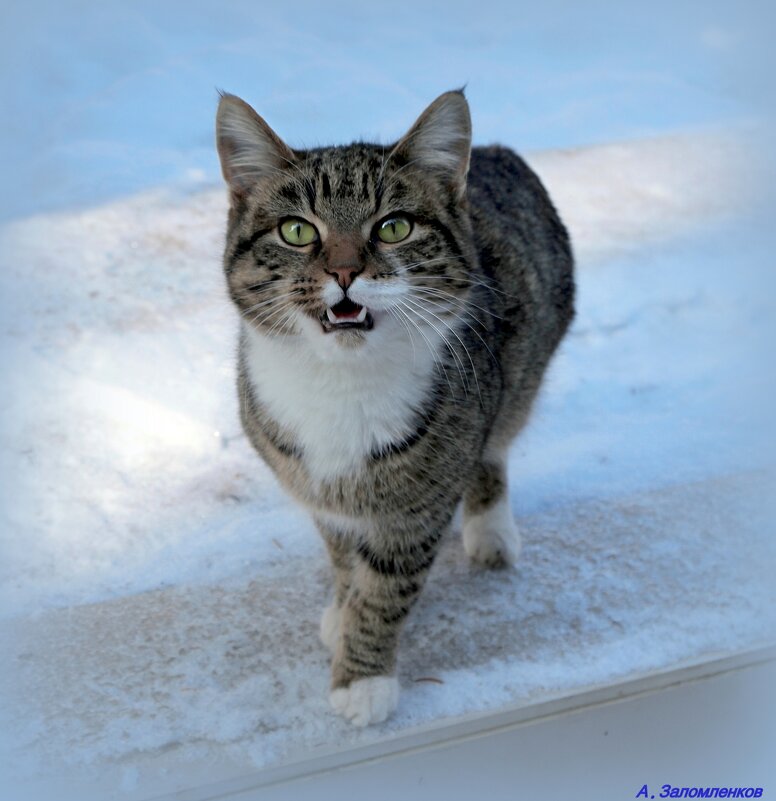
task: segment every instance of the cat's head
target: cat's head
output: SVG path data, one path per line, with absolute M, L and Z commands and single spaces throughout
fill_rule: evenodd
M 403 138 L 389 146 L 365 144 L 300 150 L 290 149 L 249 105 L 233 95 L 222 95 L 217 116 L 217 146 L 231 201 L 224 265 L 232 298 L 249 326 L 267 336 L 307 338 L 320 350 L 361 347 L 388 334 L 422 338 L 445 332 L 464 307 L 462 301 L 471 288 L 470 273 L 473 250 L 470 224 L 466 210 L 466 182 L 471 146 L 471 127 L 468 105 L 461 91 L 444 93 L 427 108 Z

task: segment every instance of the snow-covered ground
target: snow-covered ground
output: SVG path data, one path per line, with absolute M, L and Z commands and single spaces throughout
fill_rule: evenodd
M 149 796 L 133 770 L 161 753 L 267 767 L 331 742 L 358 743 L 464 713 L 481 712 L 762 644 L 773 634 L 774 497 L 774 280 L 762 98 L 757 10 L 704 4 L 678 11 L 665 7 L 477 4 L 413 5 L 412 12 L 338 4 L 232 4 L 222 9 L 200 3 L 70 4 L 34 2 L 2 11 L 8 123 L 0 141 L 5 186 L 0 233 L 0 348 L 4 379 L 0 433 L 0 640 L 9 691 L 1 703 L 21 771 L 97 770 L 106 763 L 123 766 L 126 792 Z M 240 432 L 233 388 L 235 318 L 226 300 L 219 265 L 226 205 L 211 141 L 216 84 L 246 96 L 292 144 L 396 137 L 436 93 L 468 80 L 477 142 L 502 141 L 526 153 L 548 186 L 571 231 L 579 263 L 579 316 L 551 369 L 536 415 L 511 452 L 511 501 L 527 540 L 523 564 L 514 573 L 482 574 L 467 567 L 458 543 L 449 541 L 408 632 L 401 677 L 407 689 L 395 720 L 375 731 L 358 734 L 330 715 L 325 705 L 326 657 L 314 634 L 328 579 L 323 549 L 307 517 L 283 496 Z
M 27 0 L 0 7 L 0 72 L 4 122 L 0 128 L 1 218 L 78 204 L 88 207 L 111 197 L 170 182 L 198 187 L 220 177 L 211 142 L 217 86 L 245 97 L 288 139 L 297 144 L 336 143 L 360 137 L 396 138 L 434 96 L 467 83 L 478 142 L 505 141 L 523 150 L 568 147 L 753 120 L 764 100 L 773 99 L 771 44 L 775 10 L 766 0 L 619 3 L 608 0 L 527 2 L 450 0 L 443 5 L 427 0 L 387 7 L 347 0 L 297 0 L 291 5 L 263 0 L 214 3 L 209 0 L 101 0 Z
M 278 541 L 287 555 L 320 549 L 307 516 L 279 492 L 274 479 L 240 433 L 234 388 L 236 317 L 227 303 L 219 263 L 225 212 L 225 192 L 220 188 L 190 195 L 177 190 L 154 190 L 92 209 L 33 216 L 4 226 L 1 250 L 9 257 L 0 278 L 4 353 L 8 361 L 0 461 L 4 477 L 0 607 L 6 616 L 97 600 L 167 585 L 253 572 L 278 556 Z M 762 465 L 761 432 L 741 403 L 742 381 L 750 381 L 772 297 L 756 285 L 763 277 L 757 228 L 728 219 L 731 205 L 752 203 L 738 177 L 747 170 L 741 147 L 725 139 L 693 136 L 536 155 L 532 162 L 545 178 L 572 230 L 580 266 L 579 320 L 550 372 L 543 401 L 513 452 L 514 510 L 524 514 L 577 498 L 609 496 Z M 730 284 L 730 261 L 738 261 L 735 285 Z

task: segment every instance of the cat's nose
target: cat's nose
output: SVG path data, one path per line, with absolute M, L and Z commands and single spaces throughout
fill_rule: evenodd
M 354 281 L 355 277 L 363 271 L 363 267 L 359 265 L 342 265 L 344 266 L 326 267 L 325 272 L 333 276 L 341 288 L 346 291 Z
M 335 278 L 339 286 L 345 291 L 349 288 L 357 275 L 363 271 L 362 261 L 360 251 L 361 244 L 357 236 L 352 233 L 334 231 L 328 236 L 323 255 L 323 263 L 325 272 Z

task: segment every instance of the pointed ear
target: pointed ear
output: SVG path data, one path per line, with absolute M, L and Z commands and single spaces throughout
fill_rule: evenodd
M 243 195 L 260 179 L 288 166 L 295 161 L 294 154 L 250 105 L 234 95 L 222 94 L 216 117 L 216 140 L 223 176 L 233 193 L 238 196 Z
M 400 154 L 408 163 L 412 162 L 422 168 L 434 171 L 446 177 L 458 197 L 462 196 L 465 190 L 471 147 L 471 122 L 468 104 L 462 91 L 451 91 L 441 95 L 423 112 L 406 135 L 394 147 L 392 154 Z

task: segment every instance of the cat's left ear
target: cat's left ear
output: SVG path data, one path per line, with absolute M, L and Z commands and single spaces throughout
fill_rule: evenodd
M 238 97 L 226 93 L 221 96 L 216 119 L 216 142 L 224 178 L 235 196 L 242 196 L 259 180 L 288 167 L 296 161 L 292 151 L 254 110 L 251 106 Z
M 400 155 L 405 161 L 440 174 L 446 180 L 459 199 L 465 192 L 471 147 L 471 121 L 468 104 L 462 90 L 445 92 L 429 105 L 406 134 L 393 149 L 392 155 Z

